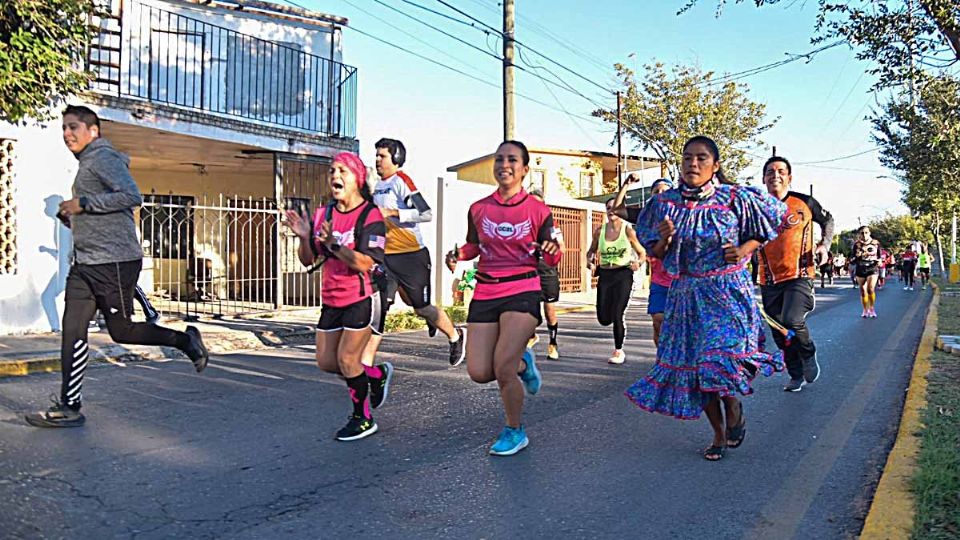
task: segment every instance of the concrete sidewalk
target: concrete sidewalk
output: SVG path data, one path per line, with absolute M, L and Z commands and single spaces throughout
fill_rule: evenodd
M 163 320 L 161 325 L 182 331 L 189 324 L 197 327 L 203 335 L 205 345 L 211 354 L 219 354 L 275 348 L 314 343 L 315 322 L 319 319 L 320 309 L 306 309 L 218 319 L 204 319 L 198 322 L 188 323 L 178 320 Z M 52 333 L 0 336 L 0 377 L 27 375 L 31 373 L 59 371 L 60 333 Z M 90 357 L 95 361 L 118 362 L 146 361 L 167 358 L 186 358 L 175 348 L 115 344 L 106 329 L 89 333 Z M 560 313 L 594 309 L 592 304 L 561 302 L 557 304 Z

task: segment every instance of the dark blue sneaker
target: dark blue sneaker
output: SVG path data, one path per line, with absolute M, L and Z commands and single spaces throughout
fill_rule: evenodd
M 527 446 L 529 442 L 522 425 L 518 428 L 513 428 L 509 426 L 505 426 L 495 442 L 491 447 L 489 453 L 492 455 L 503 456 L 507 456 L 515 454 Z
M 526 365 L 526 369 L 519 374 L 520 377 L 528 394 L 535 395 L 539 390 L 541 386 L 542 380 L 540 373 L 535 364 L 535 354 L 532 349 L 527 348 L 525 351 L 522 358 Z

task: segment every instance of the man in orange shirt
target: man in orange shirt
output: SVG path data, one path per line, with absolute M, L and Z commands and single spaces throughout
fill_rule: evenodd
M 784 352 L 787 369 L 791 379 L 783 390 L 797 393 L 806 384 L 815 382 L 819 376 L 820 370 L 816 355 L 816 347 L 805 324 L 805 317 L 815 308 L 814 287 L 815 266 L 826 261 L 833 234 L 834 222 L 832 217 L 813 197 L 788 190 L 793 179 L 790 163 L 784 158 L 775 156 L 768 159 L 763 169 L 763 179 L 769 193 L 789 206 L 777 237 L 758 250 L 760 283 L 764 310 L 771 317 L 796 334 L 789 340 L 779 331 L 772 332 L 777 344 Z M 814 222 L 821 227 L 821 241 L 814 246 L 813 231 Z

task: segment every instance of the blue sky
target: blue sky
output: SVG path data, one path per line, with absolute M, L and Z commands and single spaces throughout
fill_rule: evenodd
M 789 8 L 775 6 L 757 9 L 750 4 L 726 6 L 720 19 L 714 17 L 715 0 L 700 0 L 700 5 L 679 17 L 676 12 L 684 0 L 627 1 L 517 0 L 517 39 L 606 87 L 613 87 L 613 62 L 641 65 L 657 60 L 668 65 L 695 63 L 707 71 L 736 72 L 788 58 L 785 54 L 811 51 L 817 2 L 800 2 Z M 899 201 L 900 187 L 879 164 L 876 151 L 848 159 L 808 165 L 798 163 L 827 160 L 871 150 L 870 129 L 863 117 L 878 105 L 868 90 L 874 80 L 845 44 L 819 54 L 811 62 L 799 61 L 745 79 L 752 99 L 767 104 L 768 117 L 781 119 L 762 139 L 794 162 L 794 190 L 808 192 L 811 184 L 822 205 L 833 212 L 841 228 L 850 228 L 877 215 L 906 213 Z M 429 181 L 445 174 L 446 167 L 492 151 L 502 137 L 500 90 L 399 51 L 347 28 L 344 35 L 344 62 L 359 67 L 358 124 L 362 158 L 372 164 L 373 142 L 383 135 L 403 139 L 410 154 L 407 170 L 417 179 Z M 500 63 L 495 59 L 459 43 L 383 6 L 391 5 L 480 47 L 499 53 L 499 42 L 476 30 L 430 14 L 399 0 L 296 0 L 299 5 L 349 18 L 351 26 L 472 74 L 500 87 Z M 595 106 L 579 96 L 545 84 L 524 72 L 517 73 L 517 91 L 569 112 L 572 116 L 517 97 L 517 137 L 531 146 L 611 150 L 612 126 L 585 118 Z M 453 5 L 499 29 L 501 8 L 495 0 L 448 0 Z M 600 89 L 540 60 L 593 101 L 614 103 Z M 435 0 L 411 0 L 432 9 L 459 16 Z M 579 52 L 575 54 L 546 36 L 545 29 Z M 762 161 L 744 173 L 757 174 Z

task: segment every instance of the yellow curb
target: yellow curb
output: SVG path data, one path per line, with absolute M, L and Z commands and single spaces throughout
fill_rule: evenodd
M 930 358 L 937 336 L 937 328 L 939 299 L 939 287 L 932 283 L 934 295 L 928 310 L 923 332 L 916 356 L 896 441 L 889 455 L 864 525 L 860 538 L 867 540 L 908 540 L 911 536 L 915 514 L 915 501 L 911 486 L 911 482 L 916 470 L 916 462 L 920 445 L 918 433 L 922 428 L 920 415 L 926 406 L 927 375 L 930 369 Z
M 19 360 L 8 362 L 0 362 L 0 378 L 5 377 L 24 376 L 35 373 L 60 371 L 60 358 L 38 358 L 36 359 Z

